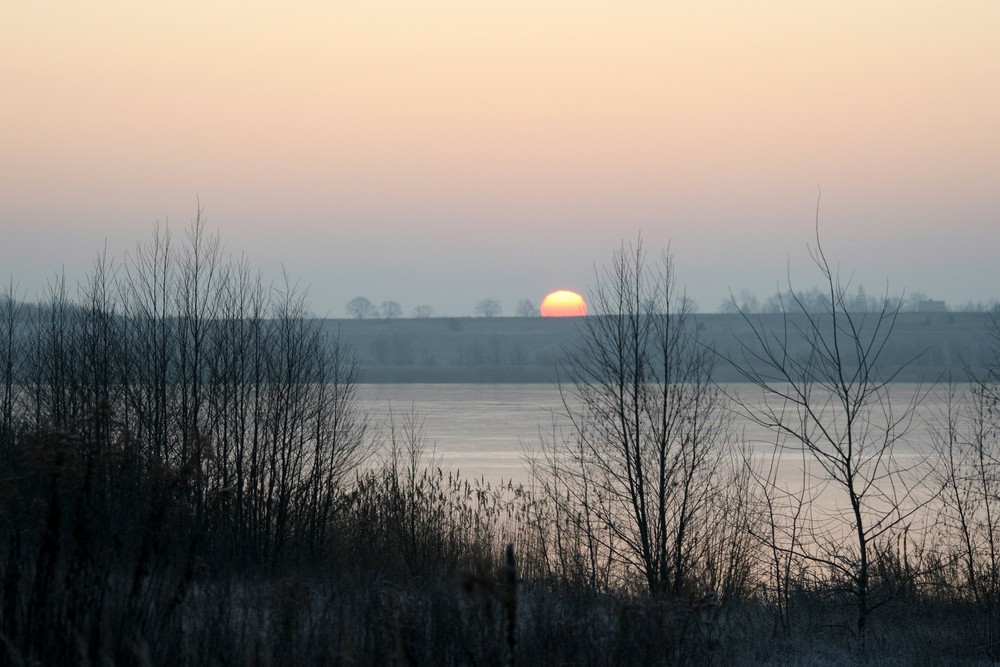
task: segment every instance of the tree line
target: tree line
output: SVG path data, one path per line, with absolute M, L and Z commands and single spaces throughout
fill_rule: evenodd
M 378 306 L 363 296 L 357 296 L 349 301 L 346 306 L 346 311 L 349 318 L 354 319 L 395 319 L 403 316 L 403 308 L 397 301 L 384 301 Z M 476 317 L 500 317 L 503 313 L 503 307 L 500 301 L 491 297 L 478 301 L 472 310 Z M 515 317 L 535 317 L 540 316 L 539 308 L 529 299 L 523 299 L 516 304 Z M 414 307 L 411 313 L 411 318 L 422 319 L 433 317 L 435 312 L 431 306 L 424 304 Z
M 829 295 L 824 287 L 814 287 L 807 289 L 778 291 L 762 300 L 750 290 L 742 289 L 721 302 L 717 312 L 732 314 L 742 313 L 761 314 L 780 314 L 785 312 L 785 304 L 797 301 L 808 313 L 825 313 L 830 309 Z M 1000 305 L 996 299 L 985 301 L 969 301 L 963 304 L 955 305 L 947 304 L 943 301 L 932 299 L 924 292 L 910 292 L 898 298 L 899 312 L 941 312 L 988 313 L 997 311 Z M 878 295 L 869 294 L 863 285 L 859 284 L 852 289 L 844 289 L 843 304 L 846 309 L 853 312 L 877 311 L 881 308 L 883 299 Z

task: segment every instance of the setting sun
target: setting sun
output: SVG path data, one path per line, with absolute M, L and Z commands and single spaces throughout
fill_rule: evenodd
M 551 293 L 544 299 L 540 307 L 541 315 L 546 317 L 584 316 L 587 312 L 587 306 L 582 296 L 576 292 L 565 290 L 560 290 Z

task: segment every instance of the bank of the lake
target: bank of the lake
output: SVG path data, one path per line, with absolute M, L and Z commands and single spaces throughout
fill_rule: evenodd
M 322 320 L 325 331 L 349 344 L 357 355 L 365 383 L 553 383 L 559 379 L 559 364 L 567 347 L 572 348 L 580 342 L 580 318 L 495 318 L 444 318 L 372 320 Z M 908 382 L 929 381 L 950 377 L 964 379 L 966 365 L 977 371 L 990 352 L 989 313 L 900 313 L 880 361 L 889 369 L 906 366 L 896 380 Z M 749 323 L 737 314 L 699 314 L 690 321 L 698 329 L 702 343 L 720 353 L 715 376 L 721 382 L 738 382 L 742 378 L 726 359 L 740 357 L 740 343 L 753 335 Z M 760 323 L 766 331 L 779 332 L 786 322 L 780 315 L 755 315 L 750 317 L 754 324 Z M 791 316 L 789 323 L 793 326 L 800 322 Z M 792 347 L 793 356 L 801 351 Z

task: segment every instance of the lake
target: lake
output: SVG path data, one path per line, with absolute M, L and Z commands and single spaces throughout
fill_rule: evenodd
M 412 409 L 423 419 L 428 450 L 433 447 L 436 456 L 448 469 L 460 471 L 465 478 L 485 476 L 488 480 L 511 479 L 525 482 L 528 476 L 522 453 L 522 446 L 537 447 L 541 427 L 551 432 L 554 413 L 562 409 L 558 389 L 550 385 L 526 384 L 364 384 L 359 387 L 360 399 L 370 409 L 375 421 L 385 420 L 390 410 L 399 415 Z
M 516 482 L 526 482 L 529 476 L 523 455 L 524 448 L 538 448 L 541 431 L 551 432 L 554 425 L 568 426 L 567 419 L 558 415 L 563 410 L 558 388 L 551 385 L 527 384 L 364 384 L 359 386 L 359 396 L 377 421 L 384 419 L 391 408 L 396 415 L 408 412 L 411 407 L 423 418 L 428 449 L 434 448 L 436 456 L 446 468 L 460 471 L 463 477 L 483 477 L 492 481 L 512 479 Z M 923 403 L 903 448 L 919 453 L 926 452 L 931 444 L 931 433 L 925 419 L 936 419 L 944 408 L 945 391 L 943 387 L 933 391 Z M 743 441 L 755 444 L 763 451 L 769 451 L 773 438 L 770 432 L 744 418 L 737 418 L 735 426 Z M 904 408 L 920 385 L 899 383 L 892 386 L 891 402 L 895 410 Z M 728 385 L 727 389 L 753 399 L 750 385 Z M 788 456 L 785 467 L 790 475 L 794 475 L 796 457 Z M 903 457 L 911 452 L 898 451 Z

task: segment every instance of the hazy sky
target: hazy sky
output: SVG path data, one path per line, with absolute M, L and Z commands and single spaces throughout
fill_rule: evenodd
M 581 0 L 238 2 L 11 1 L 0 7 L 0 279 L 11 277 L 32 297 L 61 266 L 74 279 L 82 276 L 105 241 L 114 256 L 147 239 L 157 219 L 179 232 L 194 215 L 198 196 L 227 248 L 273 275 L 283 267 L 309 285 L 314 311 L 340 317 L 353 296 L 433 306 L 439 314 L 470 315 L 477 300 L 495 296 L 511 315 L 518 301 L 562 288 L 584 291 L 615 246 L 641 231 L 650 249 L 671 245 L 681 281 L 704 311 L 715 310 L 730 290 L 772 293 L 790 266 L 795 284 L 810 288 L 817 280 L 806 264 L 817 193 L 822 186 L 822 228 L 829 254 L 868 288 L 917 291 L 953 302 L 1000 297 L 1000 2 L 722 2 Z

